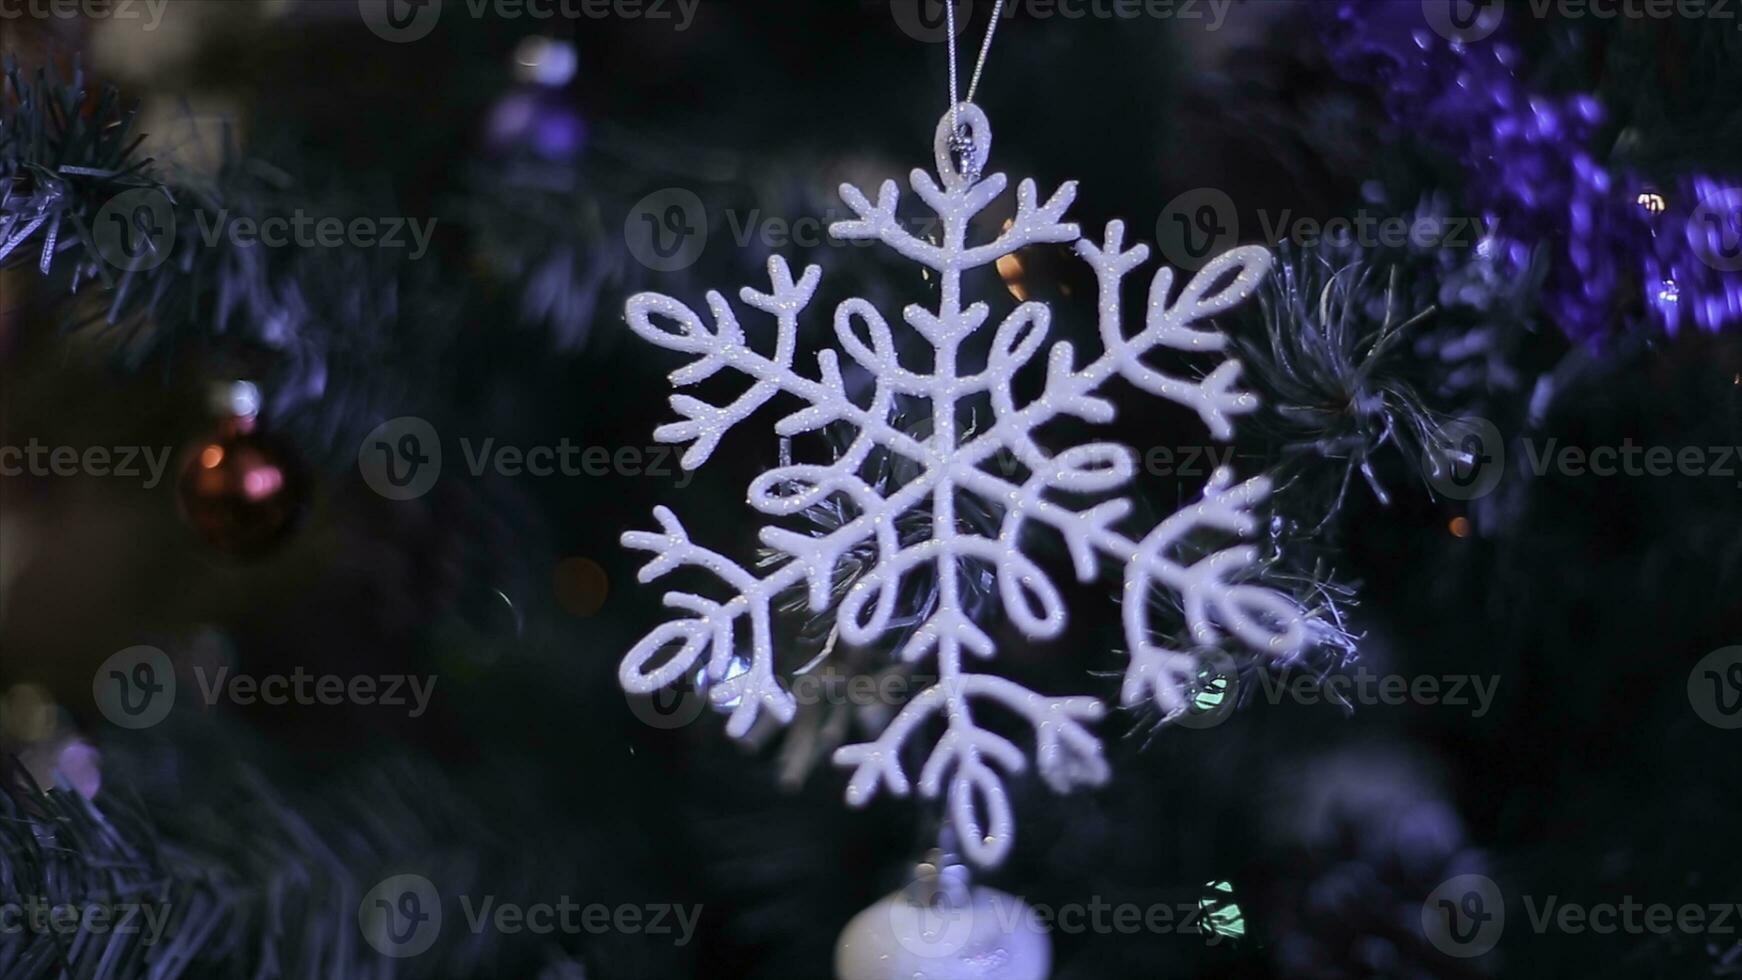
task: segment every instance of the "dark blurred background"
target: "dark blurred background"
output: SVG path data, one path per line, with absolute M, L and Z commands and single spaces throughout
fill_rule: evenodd
M 149 896 L 173 909 L 171 937 L 149 948 L 111 938 L 0 934 L 0 977 L 829 977 L 836 937 L 853 914 L 908 882 L 939 829 L 933 804 L 887 798 L 850 810 L 827 748 L 876 730 L 889 705 L 837 705 L 735 744 L 698 697 L 629 702 L 616 682 L 621 655 L 666 615 L 617 538 L 671 505 L 699 539 L 741 558 L 758 547 L 742 488 L 780 458 L 771 409 L 692 475 L 653 450 L 677 358 L 630 335 L 620 311 L 628 294 L 651 288 L 688 302 L 762 281 L 770 253 L 826 270 L 800 345 L 830 345 L 825 309 L 852 295 L 891 311 L 936 289 L 884 251 L 740 230 L 846 213 L 834 190 L 926 168 L 948 89 L 935 4 L 716 2 L 536 18 L 450 1 L 425 37 L 383 37 L 355 0 L 170 3 L 68 18 L 0 5 L 9 70 L 0 135 L 0 446 L 140 448 L 138 477 L 24 468 L 0 478 L 0 736 L 10 760 L 0 828 L 0 888 L 14 896 Z M 1211 725 L 1114 710 L 1101 726 L 1114 776 L 1104 789 L 1059 798 L 1034 779 L 1014 780 L 1019 838 L 1006 866 L 976 879 L 1040 905 L 1169 903 L 1215 910 L 1213 929 L 1053 932 L 1053 977 L 1704 977 L 1742 974 L 1734 931 L 1533 929 L 1525 902 L 1699 904 L 1742 902 L 1737 731 L 1722 726 L 1742 623 L 1742 477 L 1530 471 L 1542 446 L 1742 446 L 1737 271 L 1688 263 L 1680 228 L 1742 171 L 1742 34 L 1715 16 L 1599 17 L 1513 3 L 1494 34 L 1452 44 L 1417 3 L 1249 1 L 1071 18 L 1022 2 L 1001 22 L 976 100 L 993 122 L 992 170 L 1081 186 L 1072 216 L 1092 238 L 1115 216 L 1147 242 L 1203 187 L 1226 194 L 1231 241 L 1275 245 L 1290 276 L 1225 321 L 1267 410 L 1230 445 L 1237 473 L 1276 472 L 1273 574 L 1334 607 L 1350 635 L 1287 668 L 1242 664 L 1233 713 Z M 531 935 L 447 928 L 431 953 L 393 960 L 361 942 L 355 909 L 377 881 L 409 872 L 437 882 L 449 924 L 464 920 L 454 897 L 702 906 L 694 939 L 620 932 Z M 1032 645 L 1005 624 L 995 668 L 1044 692 L 1118 698 L 1119 612 L 1107 576 L 1068 591 L 1073 625 L 1062 641 Z M 408 219 L 432 229 L 426 249 L 215 247 L 199 241 L 192 212 Z M 205 703 L 199 682 L 225 666 L 234 674 L 435 678 L 429 705 Z M 1066 248 L 1033 247 L 974 284 L 1000 311 L 1027 297 L 1051 302 L 1065 335 L 1092 338 L 1094 280 Z M 131 272 L 103 266 L 96 216 L 107 200 L 142 186 L 173 190 L 180 236 L 163 266 Z M 1482 874 L 1505 895 L 1506 934 L 1483 956 L 1450 956 L 1423 933 L 1422 906 L 1444 881 Z M 445 453 L 441 480 L 411 500 L 378 493 L 358 455 L 378 425 L 408 416 L 428 422 Z M 156 725 L 126 729 L 98 703 L 112 658 L 141 645 L 163 652 L 179 681 L 174 709 Z M 1427 247 L 1303 236 L 1301 221 L 1359 217 L 1479 217 L 1492 234 Z M 1342 705 L 1267 691 L 1361 673 L 1459 684 L 1467 696 Z M 1142 450 L 1211 446 L 1191 415 L 1120 390 L 1115 437 Z M 633 229 L 665 220 L 673 188 L 700 201 L 705 246 L 681 269 L 650 268 Z M 466 466 L 486 439 L 494 446 L 604 448 L 618 463 L 543 478 Z M 1470 416 L 1493 425 L 1505 472 L 1482 494 L 1430 478 Z M 1208 471 L 1181 465 L 1139 479 L 1146 512 L 1163 515 L 1196 494 Z M 964 76 L 992 5 L 963 4 Z M 795 669 L 816 651 L 817 625 L 793 616 Z M 843 669 L 883 671 L 889 651 L 852 651 Z

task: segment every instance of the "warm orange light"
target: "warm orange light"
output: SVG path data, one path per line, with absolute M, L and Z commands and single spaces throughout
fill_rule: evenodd
M 200 453 L 200 464 L 207 469 L 215 469 L 222 463 L 225 453 L 223 447 L 218 445 L 209 445 Z
M 1023 281 L 1026 273 L 1025 265 L 1015 252 L 998 257 L 995 268 L 1012 295 L 1018 302 L 1026 302 L 1030 296 L 1029 291 Z M 1002 227 L 1005 232 L 1014 227 L 1013 219 L 1007 219 Z
M 595 615 L 603 608 L 610 592 L 608 574 L 597 562 L 585 557 L 570 557 L 559 562 L 553 575 L 553 585 L 559 604 L 571 614 L 583 618 Z
M 1459 516 L 1453 518 L 1449 523 L 1449 529 L 1451 534 L 1459 538 L 1465 538 L 1469 536 L 1471 529 L 1470 521 L 1465 517 Z
M 1028 301 L 1029 293 L 1023 282 L 1025 270 L 1023 263 L 1014 252 L 1000 257 L 996 261 L 996 268 L 1013 297 L 1020 302 Z

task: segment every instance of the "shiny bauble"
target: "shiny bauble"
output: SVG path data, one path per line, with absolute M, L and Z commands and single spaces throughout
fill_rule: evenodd
M 856 915 L 842 932 L 836 944 L 835 971 L 837 980 L 1045 980 L 1050 971 L 1052 953 L 1049 933 L 1033 909 L 1016 896 L 977 885 L 956 901 L 914 902 L 909 890 L 893 893 Z
M 223 420 L 214 433 L 194 441 L 183 453 L 177 487 L 180 515 L 204 544 L 228 557 L 246 560 L 261 557 L 278 549 L 297 529 L 309 506 L 309 480 L 300 460 L 286 444 L 260 429 L 254 417 L 238 416 Z

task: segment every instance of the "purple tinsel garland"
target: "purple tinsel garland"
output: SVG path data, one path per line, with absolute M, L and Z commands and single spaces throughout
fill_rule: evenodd
M 1591 343 L 1611 335 L 1621 323 L 1616 298 L 1623 290 L 1639 289 L 1650 318 L 1672 334 L 1687 320 L 1710 332 L 1742 320 L 1742 193 L 1703 176 L 1687 177 L 1660 191 L 1633 175 L 1613 176 L 1586 148 L 1602 117 L 1602 106 L 1589 95 L 1553 96 L 1531 93 L 1516 75 L 1518 51 L 1495 38 L 1456 44 L 1430 27 L 1421 4 L 1386 0 L 1341 0 L 1325 8 L 1324 34 L 1333 64 L 1346 76 L 1381 86 L 1394 119 L 1415 129 L 1425 141 L 1455 153 L 1468 172 L 1467 199 L 1488 221 L 1490 233 L 1484 243 L 1516 273 L 1524 273 L 1540 249 L 1547 260 L 1542 299 L 1546 312 L 1572 340 Z

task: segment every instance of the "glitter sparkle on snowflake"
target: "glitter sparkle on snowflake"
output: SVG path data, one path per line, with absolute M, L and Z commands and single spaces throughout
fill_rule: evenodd
M 1104 713 L 1094 696 L 1047 697 L 970 665 L 994 656 L 995 640 L 964 612 L 958 570 L 967 563 L 994 570 L 1002 614 L 1029 638 L 1056 638 L 1066 625 L 1066 607 L 1050 575 L 1023 552 L 1035 530 L 1063 540 L 1079 580 L 1089 581 L 1116 564 L 1123 572 L 1122 617 L 1129 660 L 1120 697 L 1126 706 L 1152 700 L 1168 715 L 1184 712 L 1202 661 L 1194 649 L 1170 649 L 1151 628 L 1152 593 L 1166 589 L 1178 602 L 1195 649 L 1236 642 L 1267 657 L 1287 658 L 1303 647 L 1307 617 L 1289 597 L 1248 581 L 1258 549 L 1240 543 L 1189 561 L 1178 554 L 1183 541 L 1206 531 L 1250 537 L 1271 485 L 1263 476 L 1237 483 L 1227 467 L 1213 473 L 1202 498 L 1143 532 L 1128 530 L 1133 504 L 1117 495 L 1136 475 L 1134 451 L 1107 441 L 1050 451 L 1035 440 L 1035 430 L 1062 416 L 1105 425 L 1115 410 L 1099 391 L 1116 378 L 1196 412 L 1214 438 L 1230 438 L 1234 417 L 1258 407 L 1254 396 L 1236 389 L 1239 362 L 1226 358 L 1200 379 L 1173 376 L 1143 362 L 1157 348 L 1204 353 L 1224 351 L 1224 334 L 1195 324 L 1243 301 L 1271 268 L 1271 255 L 1261 247 L 1239 247 L 1211 261 L 1173 297 L 1173 270 L 1156 270 L 1139 327 L 1128 335 L 1120 284 L 1149 257 L 1146 245 L 1125 246 L 1123 222 L 1110 221 L 1098 243 L 1063 218 L 1076 189 L 1068 182 L 1042 203 L 1031 179 L 1019 183 L 1015 216 L 994 240 L 969 243 L 972 220 L 1006 190 L 1002 173 L 980 178 L 990 147 L 990 129 L 980 109 L 965 102 L 940 121 L 934 145 L 938 178 L 916 168 L 909 186 L 939 218 L 936 241 L 915 237 L 897 217 L 898 186 L 886 180 L 873 201 L 849 184 L 840 193 L 857 218 L 831 225 L 834 238 L 874 240 L 933 272 L 940 286 L 938 307 L 906 306 L 900 320 L 934 352 L 924 371 L 903 364 L 890 322 L 863 298 L 840 302 L 832 319 L 840 351 L 869 374 L 873 389 L 862 399 L 848 398 L 839 352 L 820 351 L 815 379 L 794 370 L 799 322 L 821 279 L 814 265 L 795 278 L 783 258 L 769 259 L 769 290 L 742 289 L 739 300 L 777 323 L 772 352 L 751 349 L 731 302 L 709 291 L 707 318 L 670 296 L 643 292 L 627 302 L 627 323 L 642 338 L 695 359 L 670 375 L 675 387 L 691 386 L 728 368 L 749 378 L 749 388 L 724 406 L 679 393 L 670 402 L 682 419 L 655 430 L 660 442 L 687 444 L 684 468 L 702 466 L 728 431 L 780 394 L 802 404 L 773 427 L 783 438 L 841 425 L 854 434 L 844 452 L 829 465 L 783 464 L 751 481 L 747 502 L 763 516 L 790 517 L 828 500 L 843 504 L 851 519 L 823 534 L 805 534 L 770 524 L 759 532 L 764 545 L 787 558 L 763 576 L 693 541 L 671 509 L 655 508 L 659 531 L 625 533 L 623 545 L 654 554 L 639 576 L 644 583 L 686 566 L 711 572 L 731 595 L 717 599 L 671 590 L 664 603 L 685 614 L 655 628 L 624 657 L 619 680 L 630 693 L 648 694 L 704 671 L 713 703 L 729 708 L 728 733 L 743 736 L 763 713 L 790 722 L 797 705 L 775 670 L 774 603 L 786 589 L 805 588 L 813 611 L 825 610 L 844 554 L 874 544 L 876 561 L 850 586 L 836 611 L 838 635 L 851 644 L 872 644 L 891 631 L 904 581 L 928 571 L 940 592 L 935 607 L 898 651 L 907 662 L 933 658 L 939 680 L 910 699 L 876 739 L 836 750 L 834 761 L 852 770 L 846 797 L 857 806 L 883 790 L 906 796 L 913 787 L 903 760 L 910 743 L 941 720 L 942 732 L 924 751 L 916 785 L 925 798 L 943 797 L 968 859 L 993 866 L 1007 855 L 1015 831 L 1004 779 L 1027 768 L 1024 751 L 976 721 L 983 709 L 1009 710 L 1032 726 L 1038 773 L 1058 792 L 1108 779 L 1100 741 L 1087 727 Z M 1072 243 L 1097 276 L 1100 354 L 1082 359 L 1069 341 L 1046 344 L 1052 312 L 1042 303 L 1023 302 L 997 323 L 983 367 L 963 369 L 962 346 L 990 320 L 987 304 L 963 301 L 962 274 L 1044 241 Z M 919 475 L 897 487 L 880 489 L 866 475 L 874 451 L 912 460 Z M 996 537 L 966 529 L 955 512 L 965 494 L 1000 516 Z M 1046 381 L 1040 397 L 1021 403 L 1013 389 L 1016 372 L 1043 355 Z M 915 402 L 930 409 L 932 437 L 920 440 L 895 425 L 900 407 Z M 896 519 L 913 511 L 930 513 L 930 538 L 903 543 Z M 959 414 L 974 399 L 990 405 L 993 421 L 963 434 Z M 952 120 L 972 133 L 966 160 L 951 155 Z M 1020 462 L 1014 473 L 992 464 L 1000 457 Z

